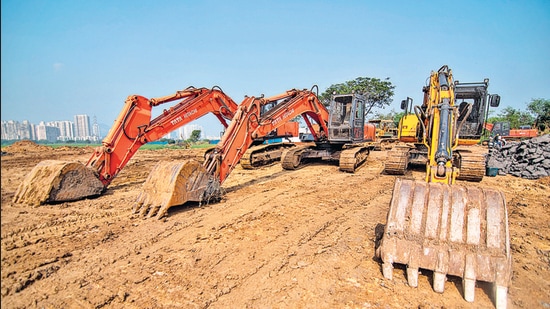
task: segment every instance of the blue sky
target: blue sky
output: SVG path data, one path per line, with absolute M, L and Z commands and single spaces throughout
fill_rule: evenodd
M 446 64 L 452 69 L 456 81 L 475 82 L 490 77 L 490 92 L 501 94 L 501 106 L 497 111 L 509 106 L 523 110 L 533 98 L 550 98 L 550 0 L 490 1 L 285 1 L 159 1 L 1 0 L 1 120 L 33 121 L 73 120 L 75 113 L 96 116 L 99 123 L 110 127 L 120 111 L 127 96 L 137 94 L 150 98 L 167 95 L 190 86 L 205 87 L 219 86 L 239 104 L 245 96 L 275 95 L 293 88 L 308 89 L 317 84 L 321 92 L 331 85 L 360 77 L 389 78 L 395 87 L 394 103 L 382 112 L 398 111 L 400 101 L 408 96 L 421 103 L 422 87 L 431 72 Z M 213 116 L 206 116 L 194 123 L 201 125 L 209 136 L 218 135 L 222 127 Z M 154 109 L 159 114 L 163 107 Z

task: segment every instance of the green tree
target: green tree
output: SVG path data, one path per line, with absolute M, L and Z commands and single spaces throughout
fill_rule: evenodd
M 489 123 L 502 122 L 509 122 L 511 128 L 518 128 L 522 125 L 532 125 L 534 121 L 534 117 L 530 113 L 516 109 L 512 107 L 507 107 L 502 111 L 495 117 L 490 117 L 488 120 Z
M 388 78 L 381 80 L 377 78 L 363 77 L 359 77 L 353 80 L 338 84 L 334 84 L 328 87 L 319 97 L 320 101 L 326 106 L 330 105 L 330 100 L 333 93 L 338 94 L 348 94 L 354 92 L 364 94 L 367 98 L 365 112 L 365 116 L 369 113 L 373 107 L 382 108 L 391 105 L 395 87 Z
M 550 129 L 550 100 L 540 98 L 538 99 L 532 99 L 530 103 L 529 102 L 527 106 L 527 110 L 533 114 L 535 118 L 535 124 L 538 130 L 543 131 Z
M 195 143 L 199 141 L 200 139 L 201 134 L 201 130 L 193 130 L 190 137 L 189 137 L 188 141 L 191 143 Z

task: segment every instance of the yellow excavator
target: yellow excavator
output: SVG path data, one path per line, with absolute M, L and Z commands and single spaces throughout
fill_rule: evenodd
M 484 116 L 488 109 L 487 105 L 498 106 L 500 96 L 487 94 L 488 79 L 481 85 L 455 83 L 450 69 L 446 65 L 431 74 L 428 85 L 423 88 L 424 98 L 422 106 L 415 106 L 415 113 L 400 123 L 399 134 L 402 141 L 408 138 L 417 146 L 404 147 L 389 154 L 385 169 L 391 174 L 403 174 L 411 158 L 426 165 L 426 178 L 424 182 L 397 178 L 394 185 L 392 198 L 383 235 L 375 254 L 382 260 L 382 272 L 385 278 L 392 280 L 394 263 L 407 265 L 407 283 L 412 287 L 418 287 L 418 269 L 432 270 L 433 274 L 433 290 L 443 294 L 447 274 L 462 278 L 464 299 L 473 303 L 476 280 L 494 283 L 494 303 L 497 308 L 506 308 L 507 292 L 512 272 L 507 210 L 504 194 L 496 190 L 469 185 L 465 186 L 456 184 L 456 179 L 480 182 L 486 170 L 482 154 L 476 154 L 466 150 L 465 146 L 479 142 Z M 405 101 L 402 107 L 406 108 L 409 102 Z M 475 98 L 468 103 L 467 97 Z

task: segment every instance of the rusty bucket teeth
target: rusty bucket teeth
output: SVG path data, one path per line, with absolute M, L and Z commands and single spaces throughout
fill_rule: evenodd
M 142 191 L 138 197 L 133 209 L 134 214 L 138 214 L 142 217 L 150 218 L 154 216 L 159 219 L 165 216 L 169 208 L 176 205 L 181 205 L 189 201 L 200 202 L 205 201 L 214 195 L 219 194 L 219 183 L 210 177 L 200 162 L 193 160 L 175 162 L 161 161 L 153 168 L 143 186 Z
M 476 280 L 494 283 L 494 301 L 497 308 L 506 308 L 508 286 L 511 278 L 512 266 L 506 204 L 503 194 L 495 190 L 446 184 L 419 182 L 410 180 L 396 179 L 392 199 L 383 236 L 376 253 L 382 261 L 382 271 L 385 278 L 391 280 L 393 275 L 393 264 L 397 263 L 407 265 L 407 279 L 410 286 L 414 287 L 418 286 L 418 272 L 420 268 L 433 271 L 433 290 L 439 293 L 443 293 L 447 274 L 463 278 L 463 292 L 465 300 L 473 303 Z
M 36 206 L 47 203 L 52 203 L 79 200 L 88 197 L 100 195 L 105 189 L 103 183 L 100 181 L 95 172 L 79 162 L 70 162 L 54 160 L 45 160 L 35 166 L 19 186 L 15 194 L 13 201 L 16 203 L 21 203 Z

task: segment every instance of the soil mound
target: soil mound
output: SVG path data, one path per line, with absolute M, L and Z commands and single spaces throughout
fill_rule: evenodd
M 41 145 L 29 140 L 21 140 L 23 141 L 18 141 L 9 146 L 5 147 L 5 152 L 17 153 L 34 152 L 38 152 L 53 151 L 53 148 L 47 146 Z

